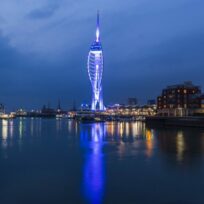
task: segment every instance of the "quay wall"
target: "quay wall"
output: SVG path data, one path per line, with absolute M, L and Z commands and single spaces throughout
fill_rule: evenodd
M 189 117 L 191 116 L 185 117 L 159 117 L 156 116 L 152 117 L 146 117 L 145 121 L 147 126 L 152 127 L 156 126 L 165 127 L 183 126 L 188 127 L 203 127 L 204 129 L 204 117 Z

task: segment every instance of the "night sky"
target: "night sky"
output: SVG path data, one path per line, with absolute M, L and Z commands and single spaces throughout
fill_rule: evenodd
M 101 12 L 101 38 L 104 52 L 105 62 L 103 80 L 104 104 L 119 103 L 125 103 L 128 97 L 137 97 L 141 104 L 145 103 L 147 99 L 154 99 L 165 86 L 190 80 L 204 88 L 204 0 L 98 0 L 1 0 L 0 5 L 0 69 L 1 73 L 0 88 L 0 102 L 4 103 L 9 110 L 21 107 L 28 109 L 41 107 L 49 102 L 52 107 L 56 107 L 59 97 L 64 108 L 72 107 L 74 99 L 78 105 L 82 102 L 91 103 L 91 87 L 88 77 L 86 64 L 89 48 L 95 36 L 96 18 L 97 8 Z

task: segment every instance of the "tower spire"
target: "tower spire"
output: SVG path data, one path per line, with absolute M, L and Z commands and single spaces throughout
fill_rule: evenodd
M 96 42 L 99 42 L 100 40 L 100 29 L 99 22 L 100 18 L 99 9 L 97 12 L 97 22 L 96 35 Z

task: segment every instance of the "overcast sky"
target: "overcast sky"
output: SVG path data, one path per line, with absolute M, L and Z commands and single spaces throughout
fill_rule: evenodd
M 78 105 L 82 102 L 90 103 L 91 99 L 91 87 L 88 77 L 86 64 L 89 47 L 94 39 L 97 8 L 101 12 L 101 38 L 104 52 L 105 62 L 103 80 L 104 104 L 117 103 L 125 103 L 128 97 L 137 97 L 140 103 L 145 103 L 147 99 L 154 99 L 166 85 L 178 83 L 191 79 L 195 84 L 200 85 L 204 88 L 204 4 L 204 0 L 94 0 L 0 0 L 0 68 L 1 72 L 0 89 L 0 101 L 6 104 L 7 109 L 22 107 L 30 109 L 40 107 L 49 102 L 55 108 L 59 97 L 64 108 L 72 106 L 74 99 Z

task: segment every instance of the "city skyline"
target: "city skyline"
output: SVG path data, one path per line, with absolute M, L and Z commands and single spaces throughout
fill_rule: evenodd
M 164 1 L 158 0 L 154 3 L 149 0 L 145 1 L 137 1 L 119 2 L 114 0 L 108 5 L 102 1 L 95 3 L 91 0 L 87 3 L 77 3 L 73 1 L 43 1 L 30 4 L 23 0 L 19 3 L 3 0 L 0 4 L 0 55 L 0 67 L 2 77 L 0 83 L 0 102 L 5 104 L 10 109 L 19 107 L 32 108 L 38 108 L 49 101 L 53 107 L 59 97 L 64 107 L 72 107 L 73 101 L 89 103 L 91 96 L 90 84 L 85 67 L 88 49 L 87 48 L 92 38 L 95 27 L 95 12 L 99 7 L 102 18 L 102 28 L 103 48 L 105 55 L 105 69 L 103 85 L 105 91 L 104 98 L 106 104 L 118 102 L 125 103 L 129 97 L 137 97 L 140 103 L 145 103 L 148 98 L 155 98 L 159 95 L 162 88 L 169 84 L 175 84 L 185 81 L 190 80 L 199 85 L 204 86 L 203 77 L 203 40 L 204 26 L 202 20 L 204 16 L 202 9 L 204 4 L 201 0 Z

